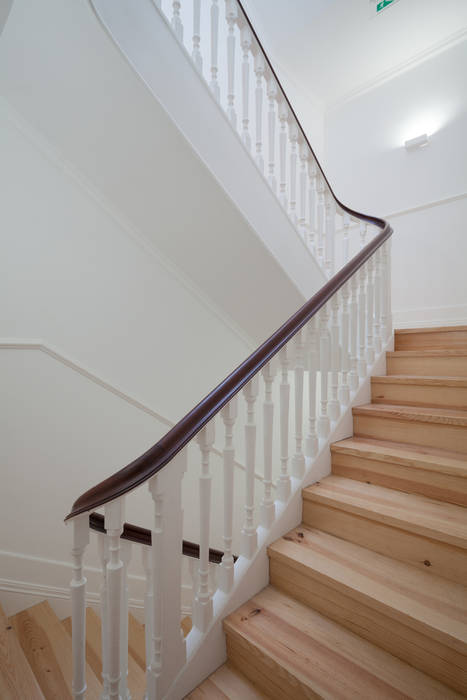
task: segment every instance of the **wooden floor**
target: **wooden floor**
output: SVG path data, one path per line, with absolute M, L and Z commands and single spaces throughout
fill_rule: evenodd
M 192 698 L 268 698 L 286 700 L 306 698 L 447 700 L 467 696 L 467 326 L 395 331 L 395 350 L 387 356 L 387 376 L 372 378 L 372 403 L 354 408 L 354 435 L 331 446 L 332 474 L 303 491 L 303 523 L 269 546 L 270 585 L 225 620 L 228 661 L 187 697 Z

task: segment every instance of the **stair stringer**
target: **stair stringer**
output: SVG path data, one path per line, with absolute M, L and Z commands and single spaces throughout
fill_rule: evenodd
M 329 438 L 321 443 L 318 455 L 312 460 L 306 457 L 306 472 L 302 480 L 291 477 L 291 498 L 286 505 L 276 503 L 276 518 L 272 527 L 268 530 L 258 527 L 258 550 L 251 560 L 240 557 L 235 567 L 235 576 L 234 587 L 228 596 L 218 589 L 213 598 L 213 620 L 206 634 L 201 634 L 196 628 L 192 628 L 186 639 L 187 647 L 187 662 L 173 682 L 163 700 L 179 700 L 196 687 L 227 659 L 225 636 L 223 630 L 223 619 L 253 597 L 269 583 L 269 561 L 266 547 L 302 522 L 302 489 L 331 474 L 331 443 L 350 437 L 353 433 L 352 407 L 368 403 L 371 399 L 371 375 L 386 375 L 386 353 L 394 348 L 393 336 L 368 370 L 366 376 L 356 391 L 351 394 L 350 401 L 337 422 L 332 423 Z

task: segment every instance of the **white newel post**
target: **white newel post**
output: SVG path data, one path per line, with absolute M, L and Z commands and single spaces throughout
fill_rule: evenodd
M 256 77 L 255 97 L 256 109 L 256 127 L 255 131 L 256 137 L 256 153 L 255 157 L 257 165 L 261 172 L 264 173 L 264 163 L 262 137 L 262 126 L 263 120 L 262 116 L 263 96 L 263 80 L 265 69 L 265 64 L 263 54 L 261 50 L 257 47 L 254 60 L 254 69 Z
M 256 453 L 256 434 L 255 411 L 255 403 L 258 395 L 259 387 L 258 377 L 256 375 L 245 387 L 243 391 L 247 405 L 247 421 L 245 425 L 245 467 L 246 487 L 244 524 L 242 530 L 242 547 L 241 552 L 244 557 L 251 559 L 257 548 L 257 533 L 254 524 L 254 499 L 255 477 Z
M 200 551 L 198 575 L 198 586 L 193 605 L 193 625 L 202 632 L 206 632 L 212 619 L 213 611 L 212 597 L 209 591 L 209 548 L 211 504 L 211 476 L 209 468 L 210 453 L 215 440 L 215 429 L 214 422 L 210 421 L 198 434 L 197 439 L 201 453 L 201 473 L 199 481 L 200 499 Z
M 223 452 L 224 474 L 224 532 L 223 536 L 224 550 L 219 574 L 219 585 L 220 589 L 227 593 L 231 592 L 234 580 L 234 562 L 232 548 L 233 526 L 234 486 L 234 464 L 235 452 L 233 444 L 233 429 L 237 416 L 237 397 L 235 396 L 221 411 L 221 413 L 225 428 L 225 444 Z
M 297 153 L 298 131 L 297 125 L 293 116 L 291 114 L 289 125 L 290 157 L 290 216 L 294 225 L 297 225 L 296 202 L 296 191 L 297 169 Z
M 386 301 L 386 307 L 385 336 L 386 342 L 392 336 L 392 304 L 391 269 L 391 249 L 392 241 L 390 239 L 383 244 L 383 254 L 384 264 L 386 271 L 385 297 Z
M 86 687 L 86 615 L 85 598 L 86 578 L 83 572 L 83 558 L 86 547 L 89 543 L 89 514 L 86 513 L 75 517 L 72 522 L 73 532 L 72 558 L 73 564 L 73 574 L 71 583 L 72 617 L 73 676 L 72 680 L 73 698 L 85 699 Z
M 200 24 L 201 4 L 201 0 L 193 0 L 193 45 L 192 56 L 195 66 L 202 75 L 202 58 L 200 50 Z
M 321 377 L 320 398 L 320 414 L 318 424 L 318 433 L 321 438 L 328 438 L 330 431 L 330 421 L 328 413 L 328 374 L 330 362 L 330 347 L 328 326 L 329 318 L 329 312 L 326 304 L 319 313 L 320 333 L 320 373 Z
M 350 394 L 348 378 L 350 367 L 349 338 L 349 302 L 350 292 L 349 281 L 341 289 L 342 304 L 341 327 L 341 365 L 342 381 L 339 390 L 339 402 L 345 406 L 349 404 L 350 398 Z
M 104 505 L 105 525 L 109 551 L 109 560 L 107 566 L 108 603 L 108 621 L 109 641 L 108 660 L 109 686 L 109 698 L 118 698 L 118 700 L 124 700 L 120 694 L 121 668 L 121 647 L 122 613 L 121 607 L 123 583 L 123 563 L 120 548 L 121 542 L 120 537 L 123 531 L 124 519 L 124 497 L 123 497 Z
M 243 53 L 242 68 L 242 140 L 248 151 L 251 151 L 251 139 L 249 131 L 249 82 L 250 60 L 250 54 L 252 39 L 251 32 L 248 25 L 244 24 L 241 30 L 241 45 Z
M 317 454 L 319 445 L 316 427 L 316 403 L 317 399 L 316 394 L 316 381 L 317 371 L 319 364 L 319 340 L 317 328 L 317 314 L 310 319 L 307 327 L 308 339 L 309 397 L 309 404 L 308 408 L 309 414 L 307 436 L 305 442 L 305 455 L 310 458 L 314 457 Z
M 211 76 L 210 89 L 218 103 L 220 100 L 220 92 L 218 80 L 218 53 L 219 31 L 219 11 L 218 0 L 212 0 L 210 13 L 211 25 Z
M 340 365 L 339 311 L 339 293 L 335 293 L 330 301 L 331 309 L 331 371 L 330 375 L 331 383 L 331 395 L 329 403 L 329 418 L 336 422 L 340 415 L 340 404 L 338 396 L 338 384 Z
M 121 613 L 122 617 L 121 632 L 121 669 L 120 692 L 121 697 L 125 699 L 130 700 L 131 696 L 128 687 L 128 599 L 129 595 L 128 586 L 128 567 L 131 557 L 131 543 L 126 540 L 121 540 L 121 557 L 123 564 L 123 581 L 122 590 Z
M 181 43 L 183 43 L 183 27 L 180 14 L 181 4 L 180 0 L 173 0 L 172 4 L 172 8 L 173 12 L 171 22 L 172 27 L 176 36 Z
M 305 471 L 305 460 L 302 447 L 303 439 L 303 395 L 304 373 L 304 332 L 301 328 L 297 333 L 295 337 L 295 348 L 296 352 L 294 376 L 295 422 L 295 452 L 292 461 L 292 473 L 295 478 L 303 478 Z
M 265 396 L 263 406 L 263 426 L 264 470 L 264 477 L 263 481 L 264 491 L 263 498 L 261 504 L 261 525 L 266 528 L 270 528 L 275 518 L 275 506 L 272 491 L 272 472 L 273 450 L 273 430 L 274 404 L 272 398 L 272 387 L 275 375 L 272 365 L 273 364 L 269 363 L 263 368 L 262 373 L 265 384 Z
M 108 591 L 107 578 L 107 567 L 109 559 L 108 542 L 106 536 L 101 534 L 98 539 L 98 548 L 102 569 L 102 581 L 100 593 L 101 634 L 101 647 L 102 669 L 103 689 L 102 698 L 105 700 L 109 695 L 108 653 L 109 649 Z
M 286 158 L 287 136 L 286 128 L 288 116 L 288 109 L 285 100 L 281 99 L 279 106 L 279 118 L 280 122 L 279 145 L 280 175 L 280 192 L 279 196 L 282 206 L 287 209 L 286 173 Z
M 235 27 L 237 20 L 237 5 L 235 0 L 225 0 L 226 10 L 226 18 L 228 26 L 227 49 L 228 79 L 228 84 L 227 101 L 228 99 L 227 113 L 232 124 L 236 130 L 237 120 L 234 104 L 235 94 L 234 90 L 235 80 Z
M 275 103 L 277 95 L 277 86 L 274 78 L 270 76 L 267 82 L 267 94 L 269 102 L 268 119 L 268 179 L 271 189 L 276 193 L 277 187 L 275 172 L 275 134 L 276 118 Z
M 358 271 L 350 279 L 351 296 L 350 311 L 350 362 L 349 385 L 351 391 L 355 391 L 358 387 L 359 383 L 358 368 Z
M 291 488 L 290 477 L 288 473 L 288 458 L 289 417 L 290 387 L 288 375 L 289 363 L 286 344 L 279 352 L 279 359 L 281 371 L 280 396 L 280 456 L 281 466 L 279 479 L 277 485 L 277 499 L 284 502 L 288 500 Z

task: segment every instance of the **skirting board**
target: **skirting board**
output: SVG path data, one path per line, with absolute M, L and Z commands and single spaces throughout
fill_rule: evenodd
M 457 306 L 424 308 L 416 309 L 393 310 L 393 322 L 394 328 L 414 328 L 444 326 L 459 325 L 467 325 L 467 305 L 459 305 Z

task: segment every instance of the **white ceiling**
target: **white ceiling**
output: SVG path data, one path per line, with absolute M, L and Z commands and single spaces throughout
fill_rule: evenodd
M 328 107 L 376 84 L 402 69 L 467 36 L 467 0 L 399 0 L 376 17 L 373 0 L 350 0 L 246 0 L 246 8 L 270 57 L 282 76 L 306 93 L 324 102 Z

